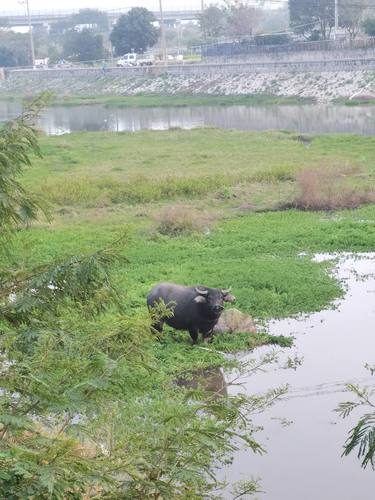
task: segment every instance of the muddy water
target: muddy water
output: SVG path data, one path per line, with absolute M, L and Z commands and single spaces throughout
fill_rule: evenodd
M 375 107 L 365 106 L 352 107 L 324 104 L 308 105 L 256 106 L 252 107 L 242 106 L 195 106 L 179 108 L 168 107 L 152 108 L 107 108 L 101 105 L 95 105 L 64 107 L 52 107 L 43 113 L 39 125 L 44 132 L 50 135 L 56 135 L 84 131 L 110 131 L 114 132 L 148 130 L 166 130 L 176 127 L 184 129 L 190 129 L 200 127 L 213 127 L 227 129 L 249 130 L 258 131 L 284 129 L 304 133 L 350 133 L 368 135 L 375 135 Z M 21 106 L 17 102 L 0 102 L 0 122 L 13 118 L 21 111 Z
M 255 418 L 255 423 L 265 428 L 257 434 L 259 440 L 266 448 L 268 453 L 261 457 L 243 449 L 237 452 L 232 465 L 225 470 L 226 479 L 232 484 L 241 479 L 260 478 L 262 489 L 265 493 L 259 497 L 269 500 L 373 500 L 375 496 L 375 472 L 371 470 L 362 470 L 354 452 L 350 457 L 341 458 L 343 444 L 351 427 L 361 413 L 356 413 L 354 417 L 344 421 L 333 411 L 339 403 L 355 398 L 345 391 L 345 383 L 352 382 L 366 385 L 375 385 L 375 377 L 370 376 L 363 364 L 375 362 L 375 253 L 355 257 L 341 256 L 338 261 L 336 272 L 347 288 L 346 296 L 336 303 L 337 308 L 314 314 L 306 318 L 274 321 L 269 326 L 271 334 L 294 335 L 296 348 L 284 355 L 296 354 L 304 360 L 296 370 L 271 369 L 266 373 L 242 379 L 243 385 L 240 390 L 253 394 L 287 383 L 290 388 L 288 394 L 273 407 Z M 255 355 L 260 356 L 268 350 L 262 349 Z

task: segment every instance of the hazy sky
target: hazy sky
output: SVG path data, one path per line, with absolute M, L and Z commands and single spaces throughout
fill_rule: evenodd
M 29 0 L 30 8 L 32 10 L 55 10 L 76 9 L 88 7 L 93 8 L 102 8 L 106 10 L 113 8 L 128 8 L 134 6 L 143 6 L 155 11 L 159 4 L 159 0 Z M 201 4 L 201 0 L 163 0 L 163 5 L 165 9 L 170 8 L 174 10 L 180 9 L 183 10 L 191 8 L 199 8 Z M 24 9 L 18 0 L 0 0 L 0 11 L 7 11 L 22 10 Z M 206 0 L 206 4 L 210 2 Z

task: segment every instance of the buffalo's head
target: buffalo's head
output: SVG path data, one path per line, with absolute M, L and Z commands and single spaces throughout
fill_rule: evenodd
M 196 303 L 204 304 L 208 310 L 209 316 L 214 317 L 219 317 L 224 308 L 224 302 L 235 302 L 235 297 L 229 293 L 231 289 L 206 288 L 200 287 L 196 287 L 195 290 L 197 292 L 197 296 L 194 299 Z

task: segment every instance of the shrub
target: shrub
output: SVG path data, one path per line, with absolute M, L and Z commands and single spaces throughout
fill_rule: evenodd
M 296 179 L 299 191 L 292 204 L 294 207 L 306 210 L 329 210 L 349 208 L 356 208 L 363 204 L 375 201 L 375 192 L 373 188 L 362 181 L 366 174 L 360 170 L 352 167 L 323 167 L 312 169 L 304 169 L 296 174 Z
M 289 35 L 285 34 L 271 34 L 267 35 L 259 35 L 255 36 L 254 40 L 256 45 L 260 46 L 263 45 L 281 45 L 290 43 L 290 39 Z
M 208 227 L 209 221 L 209 217 L 203 211 L 193 208 L 179 205 L 166 207 L 157 217 L 157 223 L 156 228 L 157 232 L 163 235 L 174 237 L 182 235 L 188 235 L 197 232 L 201 232 Z

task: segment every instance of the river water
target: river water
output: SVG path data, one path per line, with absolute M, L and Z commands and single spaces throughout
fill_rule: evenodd
M 375 135 L 375 106 L 352 107 L 324 104 L 313 105 L 248 106 L 208 106 L 144 108 L 107 108 L 101 105 L 92 105 L 68 107 L 53 107 L 46 110 L 42 115 L 39 126 L 46 134 L 55 135 L 84 131 L 114 131 L 165 130 L 173 128 L 189 129 L 203 127 L 260 131 L 269 130 L 287 130 L 305 133 L 347 133 L 369 135 Z M 0 123 L 18 115 L 21 110 L 21 105 L 13 102 L 0 102 Z
M 233 463 L 224 471 L 225 477 L 232 484 L 242 479 L 260 478 L 265 500 L 373 500 L 375 496 L 375 471 L 362 469 L 354 451 L 349 457 L 341 458 L 343 445 L 352 426 L 367 409 L 362 408 L 350 418 L 342 420 L 334 410 L 340 402 L 356 399 L 344 389 L 347 382 L 375 386 L 375 380 L 364 367 L 365 363 L 373 364 L 375 360 L 375 253 L 339 257 L 335 273 L 347 288 L 346 297 L 336 302 L 335 307 L 303 318 L 274 321 L 269 324 L 270 334 L 294 335 L 295 347 L 284 352 L 285 356 L 296 355 L 303 358 L 302 364 L 296 370 L 276 369 L 241 379 L 241 388 L 228 386 L 228 392 L 244 391 L 249 394 L 264 392 L 273 387 L 289 383 L 289 391 L 281 400 L 268 410 L 256 416 L 254 422 L 265 429 L 256 434 L 258 441 L 268 450 L 262 457 L 244 449 L 239 450 L 235 455 Z M 261 356 L 270 348 L 264 348 L 243 357 L 243 362 L 249 357 Z M 232 378 L 234 374 L 228 374 L 227 381 Z M 319 256 L 320 260 L 331 256 Z

